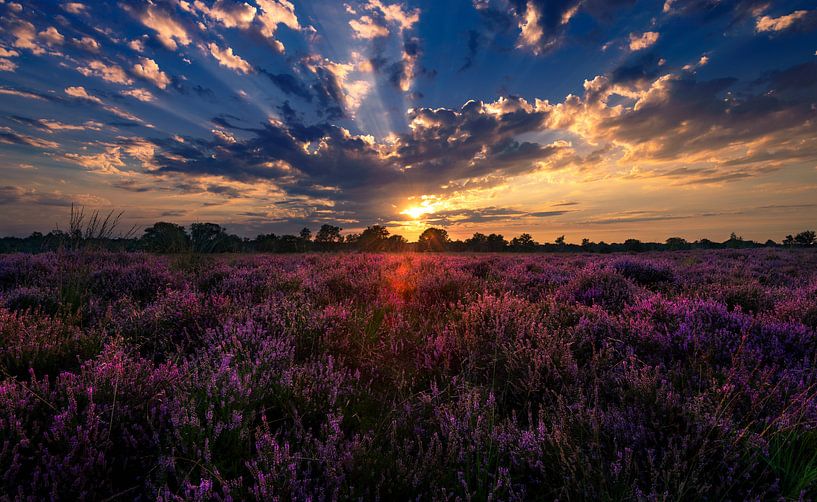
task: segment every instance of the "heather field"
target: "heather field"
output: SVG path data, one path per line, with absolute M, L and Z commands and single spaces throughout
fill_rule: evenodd
M 285 500 L 767 500 L 816 498 L 817 490 L 817 252 L 763 249 L 599 255 L 560 254 L 540 255 L 333 254 L 222 256 L 70 253 L 0 256 L 0 499 Z

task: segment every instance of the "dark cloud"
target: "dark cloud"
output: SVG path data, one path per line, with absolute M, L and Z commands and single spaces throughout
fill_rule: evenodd
M 312 95 L 309 89 L 301 80 L 290 74 L 284 73 L 276 74 L 260 68 L 258 71 L 268 77 L 273 84 L 286 94 L 300 97 L 306 101 L 311 102 L 312 100 Z
M 704 21 L 710 21 L 726 17 L 728 18 L 731 24 L 751 18 L 755 12 L 764 8 L 769 5 L 768 0 L 671 0 L 665 3 L 665 12 L 672 14 L 678 14 L 694 16 Z
M 26 190 L 21 187 L 15 186 L 7 185 L 5 186 L 0 186 L 0 205 L 4 205 L 22 203 L 50 206 L 66 207 L 72 204 L 71 199 L 58 193 L 42 193 L 31 190 Z
M 791 141 L 801 140 L 811 144 L 817 135 L 817 110 L 814 106 L 814 93 L 798 92 L 797 76 L 806 76 L 815 70 L 809 65 L 800 65 L 767 77 L 769 87 L 751 90 L 733 77 L 699 81 L 691 74 L 685 73 L 665 75 L 653 81 L 648 95 L 638 101 L 638 106 L 623 108 L 620 113 L 592 118 L 596 123 L 592 136 L 634 145 L 645 158 L 671 160 L 708 152 L 713 152 L 732 146 L 773 140 L 781 146 Z M 608 80 L 606 85 L 592 87 L 585 95 L 586 105 L 605 99 L 606 91 L 613 90 L 613 82 Z
M 661 58 L 653 53 L 647 53 L 645 54 L 637 54 L 610 72 L 610 78 L 612 83 L 619 84 L 630 84 L 652 80 L 659 76 L 661 72 L 660 65 Z
M 768 85 L 769 89 L 775 92 L 782 92 L 812 90 L 817 87 L 817 62 L 812 61 L 800 64 L 784 70 L 768 72 L 756 82 Z
M 481 39 L 480 33 L 476 30 L 468 30 L 467 53 L 463 65 L 457 70 L 461 72 L 466 70 L 472 66 L 475 58 L 480 47 Z
M 565 149 L 563 145 L 546 145 L 513 139 L 518 134 L 538 130 L 547 116 L 519 98 L 507 98 L 494 106 L 471 101 L 458 110 L 420 108 L 412 111 L 408 119 L 415 125 L 410 132 L 400 135 L 388 151 L 364 138 L 352 135 L 340 127 L 327 123 L 304 125 L 291 115 L 282 123 L 266 123 L 257 128 L 244 130 L 251 133 L 251 138 L 230 143 L 211 141 L 161 142 L 162 150 L 156 155 L 157 174 L 176 173 L 195 175 L 215 175 L 239 181 L 269 180 L 293 195 L 321 198 L 328 197 L 340 204 L 339 211 L 351 207 L 368 214 L 376 214 L 373 206 L 384 205 L 408 189 L 424 193 L 436 193 L 451 180 L 494 176 L 494 183 L 506 177 L 536 169 L 536 164 Z
M 490 207 L 471 209 L 463 209 L 440 211 L 424 217 L 424 220 L 429 224 L 446 226 L 461 223 L 485 223 L 517 220 L 521 218 L 549 218 L 559 216 L 567 213 L 570 211 L 546 211 L 530 212 L 523 210 L 511 208 L 497 207 L 490 206 Z
M 567 35 L 573 18 L 581 15 L 598 23 L 608 23 L 627 12 L 635 4 L 635 0 L 511 0 L 507 1 L 485 0 L 475 0 L 474 4 L 481 16 L 488 31 L 497 34 L 518 30 L 521 24 L 527 24 L 529 19 L 537 25 L 528 27 L 532 31 L 538 31 L 539 37 L 535 40 L 526 40 L 524 45 L 530 45 L 538 54 L 551 51 L 558 47 Z M 536 15 L 528 15 L 529 7 L 533 8 Z

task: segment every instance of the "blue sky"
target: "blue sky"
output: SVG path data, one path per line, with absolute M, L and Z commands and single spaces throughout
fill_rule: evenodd
M 765 240 L 816 226 L 817 204 L 817 11 L 811 1 L 478 0 L 402 2 L 395 1 L 167 0 L 116 2 L 32 2 L 0 0 L 0 211 L 0 233 L 24 235 L 34 230 L 47 231 L 63 222 L 71 202 L 91 208 L 124 210 L 127 223 L 215 221 L 242 235 L 289 232 L 330 222 L 352 232 L 377 222 L 411 238 L 430 225 L 445 226 L 454 237 L 496 231 L 510 237 L 525 231 L 546 242 L 563 233 L 571 240 L 663 239 L 669 236 L 725 239 L 730 232 Z

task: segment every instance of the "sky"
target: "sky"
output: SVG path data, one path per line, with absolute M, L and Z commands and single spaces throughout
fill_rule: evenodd
M 377 223 L 411 239 L 428 226 L 445 227 L 454 238 L 498 231 L 509 238 L 526 231 L 545 243 L 565 234 L 567 241 L 663 240 L 671 236 L 725 240 L 732 233 L 763 241 L 817 226 L 817 6 L 813 1 L 749 0 L 562 0 L 294 1 L 280 0 L 0 1 L 0 235 L 18 235 L 64 227 L 72 203 L 89 209 L 124 211 L 123 224 L 144 227 L 158 221 L 220 223 L 241 236 L 289 233 L 330 222 L 350 233 Z

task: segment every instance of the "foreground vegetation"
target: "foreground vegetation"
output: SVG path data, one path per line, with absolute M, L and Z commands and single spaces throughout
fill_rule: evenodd
M 760 249 L 628 255 L 490 255 L 340 254 L 272 256 L 160 256 L 136 253 L 53 253 L 0 256 L 0 499 L 310 499 L 689 500 L 811 499 L 817 496 L 817 253 L 811 250 Z

